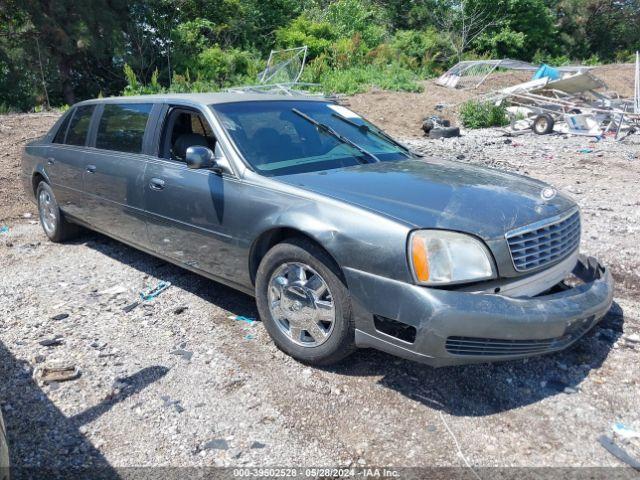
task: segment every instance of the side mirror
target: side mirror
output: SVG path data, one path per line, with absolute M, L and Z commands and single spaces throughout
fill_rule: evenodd
M 214 153 L 209 148 L 201 146 L 192 146 L 187 148 L 186 153 L 186 163 L 188 168 L 195 169 L 212 168 L 216 166 L 216 163 Z

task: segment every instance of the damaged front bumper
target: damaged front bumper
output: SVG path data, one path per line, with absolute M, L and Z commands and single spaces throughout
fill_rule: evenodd
M 381 277 L 353 269 L 345 269 L 346 280 L 353 299 L 356 322 L 356 342 L 358 346 L 375 348 L 401 357 L 426 363 L 433 366 L 440 366 L 514 359 L 547 353 L 564 349 L 581 337 L 605 315 L 613 302 L 613 282 L 610 272 L 593 258 L 580 255 L 572 273 L 584 283 L 558 292 L 527 298 L 516 298 L 495 294 L 477 293 L 421 287 Z

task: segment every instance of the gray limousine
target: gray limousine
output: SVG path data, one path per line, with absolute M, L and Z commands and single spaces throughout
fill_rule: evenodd
M 339 361 L 358 347 L 370 347 L 435 366 L 511 359 L 560 350 L 570 345 L 600 320 L 612 304 L 613 288 L 610 272 L 596 260 L 579 254 L 581 219 L 577 204 L 540 181 L 477 166 L 416 155 L 372 124 L 344 106 L 316 97 L 239 93 L 216 93 L 109 98 L 79 102 L 43 137 L 26 146 L 22 164 L 24 187 L 37 203 L 44 232 L 53 241 L 67 240 L 86 227 L 254 296 L 264 325 L 279 349 L 304 362 L 321 365 Z

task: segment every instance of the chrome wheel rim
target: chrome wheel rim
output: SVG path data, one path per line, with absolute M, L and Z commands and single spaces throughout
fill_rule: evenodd
M 306 264 L 298 262 L 284 263 L 274 271 L 269 282 L 268 297 L 270 313 L 278 328 L 289 340 L 298 345 L 306 347 L 316 347 L 327 341 L 333 330 L 335 323 L 335 306 L 331 292 L 326 282 L 319 273 Z
M 57 207 L 55 201 L 49 192 L 45 190 L 41 190 L 39 194 L 39 214 L 43 227 L 48 234 L 52 234 L 55 230 L 57 222 Z

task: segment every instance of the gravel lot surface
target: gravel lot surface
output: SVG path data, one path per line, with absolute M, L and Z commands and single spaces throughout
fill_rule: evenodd
M 610 140 L 592 145 L 587 139 L 529 135 L 508 139 L 496 131 L 475 131 L 451 140 L 409 140 L 413 147 L 428 153 L 520 172 L 549 182 L 576 198 L 583 211 L 583 250 L 610 265 L 618 285 L 614 307 L 599 325 L 568 351 L 525 361 L 435 369 L 372 351 L 360 351 L 335 368 L 313 369 L 295 362 L 274 347 L 261 324 L 234 318 L 258 316 L 253 299 L 94 233 L 64 245 L 49 243 L 35 219 L 22 216 L 35 210 L 23 200 L 3 202 L 1 216 L 10 231 L 0 234 L 0 407 L 6 419 L 13 465 L 50 467 L 88 465 L 110 468 L 147 465 L 174 466 L 361 465 L 428 466 L 512 466 L 614 466 L 622 464 L 597 443 L 598 435 L 609 434 L 616 420 L 640 431 L 640 322 L 638 241 L 640 226 L 640 165 L 638 136 L 617 144 Z M 80 376 L 74 380 L 44 384 L 42 370 L 55 365 L 78 367 Z M 167 280 L 173 285 L 154 299 L 126 312 L 122 309 L 139 299 L 139 290 Z M 0 164 L 8 180 L 15 173 L 16 157 L 0 156 Z M 637 444 L 624 446 L 638 458 Z M 27 124 L 31 116 L 12 116 Z M 587 147 L 593 153 L 577 153 Z

